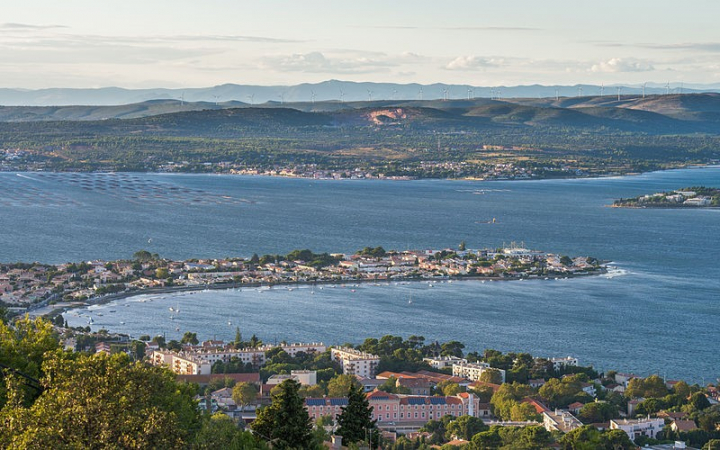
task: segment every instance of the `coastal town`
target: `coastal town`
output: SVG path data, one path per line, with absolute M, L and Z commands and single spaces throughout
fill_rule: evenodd
M 692 208 L 705 207 L 720 207 L 720 189 L 701 186 L 699 187 L 690 187 L 667 192 L 660 192 L 627 199 L 619 199 L 614 201 L 613 207 L 644 208 L 679 208 L 688 207 Z
M 646 376 L 610 371 L 601 374 L 575 357 L 535 357 L 526 353 L 503 353 L 490 349 L 466 352 L 461 342 L 429 342 L 422 336 L 369 338 L 359 345 L 328 346 L 318 342 L 265 344 L 255 336 L 245 341 L 238 327 L 235 341 L 210 340 L 199 342 L 195 333 L 186 332 L 181 341 L 166 342 L 162 336 L 145 336 L 133 341 L 122 335 L 88 333 L 56 324 L 55 330 L 66 349 L 99 355 L 127 354 L 133 359 L 172 371 L 178 382 L 196 386 L 196 408 L 209 414 L 220 414 L 242 427 L 252 428 L 263 410 L 272 406 L 279 391 L 295 384 L 305 412 L 327 448 L 344 449 L 343 436 L 336 434 L 338 422 L 352 401 L 346 392 L 358 389 L 367 401 L 372 427 L 378 431 L 378 446 L 388 449 L 423 448 L 500 448 L 486 445 L 488 441 L 514 442 L 518 435 L 531 435 L 535 448 L 551 448 L 578 440 L 592 439 L 599 443 L 613 442 L 614 448 L 699 449 L 712 440 L 720 438 L 720 390 L 713 383 L 703 386 L 664 378 L 656 374 Z
M 146 165 L 135 171 L 145 171 L 163 173 L 205 173 L 333 180 L 385 179 L 392 180 L 406 180 L 427 178 L 468 179 L 483 181 L 502 180 L 521 180 L 551 178 L 561 178 L 612 175 L 617 173 L 576 167 L 569 164 L 546 163 L 540 164 L 506 160 L 490 163 L 480 163 L 468 161 L 423 161 L 381 164 L 369 164 L 328 167 L 313 163 L 257 165 L 227 161 L 192 162 L 188 161 L 168 161 L 162 162 L 148 161 Z M 30 150 L 12 149 L 0 149 L 0 172 L 33 172 L 56 171 L 55 167 L 38 152 Z M 482 150 L 491 151 L 506 151 L 510 152 L 529 149 L 485 145 Z M 110 172 L 122 170 L 116 165 L 109 165 L 98 168 L 93 171 Z
M 289 284 L 384 282 L 407 280 L 478 279 L 487 280 L 548 279 L 599 274 L 606 270 L 601 261 L 591 257 L 571 257 L 527 249 L 521 244 L 512 244 L 495 249 L 468 249 L 463 242 L 458 249 L 387 251 L 381 247 L 367 247 L 353 254 L 328 253 L 316 254 L 309 250 L 296 250 L 285 255 L 254 255 L 249 258 L 170 260 L 144 250 L 136 252 L 132 259 L 116 261 L 97 260 L 53 265 L 38 263 L 0 263 L 0 306 L 5 306 L 18 313 L 50 305 L 65 307 L 122 296 L 146 293 L 153 290 L 184 290 Z

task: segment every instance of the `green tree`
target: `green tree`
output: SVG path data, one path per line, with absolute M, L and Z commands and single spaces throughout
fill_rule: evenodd
M 253 431 L 271 444 L 273 448 L 282 449 L 309 449 L 315 447 L 312 432 L 312 424 L 304 405 L 304 401 L 299 395 L 300 384 L 296 380 L 289 379 L 277 386 L 271 393 L 272 402 L 270 406 L 260 409 L 257 415 L 257 419 L 251 425 Z
M 169 272 L 167 268 L 161 267 L 162 268 L 157 268 L 155 271 L 155 277 L 159 279 L 165 279 L 169 277 L 170 276 Z
M 239 405 L 244 409 L 244 407 L 255 402 L 259 394 L 259 389 L 255 384 L 246 382 L 239 382 L 233 387 L 232 396 L 234 402 Z
M 371 448 L 377 448 L 379 441 L 379 433 L 376 424 L 376 420 L 372 420 L 372 410 L 361 386 L 351 386 L 347 393 L 348 401 L 348 405 L 342 408 L 342 412 L 337 418 L 338 429 L 336 433 L 343 437 L 343 444 L 349 444 L 370 441 Z
M 191 332 L 187 331 L 189 332 L 185 332 L 180 342 L 184 344 L 198 345 L 199 341 L 196 333 Z
M 446 396 L 452 396 L 456 395 L 462 391 L 462 390 L 459 384 L 450 380 L 444 380 L 440 382 L 435 386 L 435 391 L 440 394 Z
M 490 368 L 483 371 L 480 376 L 480 381 L 495 384 L 502 384 L 502 373 L 498 369 Z
M 709 407 L 710 407 L 710 403 L 705 394 L 701 392 L 696 392 L 691 396 L 689 400 L 689 404 L 693 406 L 695 410 L 701 411 Z
M 136 252 L 133 254 L 133 259 L 139 262 L 147 262 L 153 260 L 153 256 L 149 251 L 145 250 L 141 250 Z
M 470 440 L 474 435 L 487 430 L 489 428 L 485 424 L 482 419 L 467 415 L 464 415 L 450 422 L 446 427 L 446 437 L 449 441 L 453 437 L 466 440 Z
M 192 448 L 199 450 L 213 450 L 217 449 L 240 450 L 246 450 L 253 449 L 262 450 L 270 448 L 265 443 L 259 440 L 250 433 L 241 429 L 226 415 L 222 413 L 216 413 L 204 421 L 202 427 L 195 437 L 193 443 Z
M 580 410 L 577 417 L 584 423 L 596 423 L 605 422 L 618 417 L 618 407 L 610 403 L 602 402 L 592 402 L 584 405 Z
M 18 378 L 20 382 L 18 394 L 24 404 L 28 405 L 40 394 L 37 384 L 31 381 L 27 377 L 37 380 L 43 376 L 42 366 L 46 353 L 51 352 L 59 348 L 58 338 L 55 334 L 51 323 L 43 319 L 30 319 L 28 315 L 15 321 L 12 325 L 0 321 L 0 363 L 10 368 L 5 373 L 18 371 L 26 376 Z M 0 383 L 0 409 L 6 403 L 7 395 L 5 383 Z
M 43 364 L 43 393 L 29 408 L 16 404 L 4 409 L 0 421 L 6 424 L 0 440 L 0 448 L 180 448 L 186 446 L 200 425 L 200 416 L 193 397 L 196 390 L 190 385 L 176 383 L 174 374 L 166 369 L 130 362 L 129 356 L 123 353 L 107 356 L 103 353 L 91 355 L 72 354 L 55 351 Z
M 628 384 L 625 395 L 631 398 L 663 398 L 668 394 L 668 390 L 662 378 L 656 375 L 652 375 L 646 378 L 633 378 Z
M 328 389 L 328 396 L 333 397 L 343 397 L 347 395 L 350 390 L 351 386 L 359 386 L 359 383 L 355 377 L 351 375 L 342 374 L 334 377 L 330 380 L 327 387 Z

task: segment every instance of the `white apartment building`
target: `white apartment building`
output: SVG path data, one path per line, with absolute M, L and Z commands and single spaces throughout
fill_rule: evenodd
M 432 368 L 436 369 L 440 369 L 448 367 L 452 367 L 454 364 L 463 363 L 467 363 L 467 360 L 465 359 L 453 356 L 440 356 L 442 357 L 423 358 L 423 361 L 428 363 Z
M 498 371 L 501 375 L 502 383 L 504 383 L 506 374 L 504 369 L 491 368 L 489 364 L 482 362 L 471 363 L 467 362 L 459 362 L 452 365 L 453 375 L 454 376 L 460 377 L 475 381 L 480 381 L 481 374 L 489 370 L 493 370 Z
M 579 366 L 579 362 L 578 358 L 570 357 L 572 356 L 568 356 L 564 358 L 551 358 L 549 359 L 552 363 L 555 371 L 559 371 L 565 367 L 574 366 L 576 367 Z
M 649 418 L 645 419 L 636 419 L 632 420 L 624 419 L 620 419 L 610 420 L 610 430 L 619 429 L 625 432 L 631 440 L 634 440 L 641 436 L 646 436 L 655 439 L 657 435 L 664 428 L 664 419 L 660 418 Z
M 380 359 L 377 355 L 375 355 L 346 347 L 331 348 L 331 358 L 336 361 L 340 362 L 344 374 L 355 375 L 364 378 L 373 378 L 376 374 Z

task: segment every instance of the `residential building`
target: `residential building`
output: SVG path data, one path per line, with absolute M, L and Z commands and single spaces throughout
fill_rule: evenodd
M 150 360 L 152 364 L 158 366 L 163 365 L 168 366 L 171 370 L 177 374 L 192 375 L 211 374 L 211 363 L 198 359 L 193 355 L 164 350 L 155 350 L 150 356 Z
M 563 368 L 572 366 L 576 367 L 579 366 L 579 359 L 569 356 L 563 358 L 551 358 L 548 360 L 552 362 L 555 371 L 561 371 Z
M 423 358 L 423 361 L 428 363 L 432 368 L 437 369 L 442 369 L 447 367 L 451 367 L 455 364 L 462 363 L 467 363 L 467 360 L 465 359 L 453 356 L 443 356 L 441 357 Z
M 501 380 L 503 384 L 505 381 L 505 371 L 501 369 L 491 368 L 489 364 L 481 362 L 471 363 L 463 362 L 453 364 L 453 376 L 460 377 L 475 381 L 479 381 L 483 373 L 489 370 L 493 370 L 499 372 L 501 375 Z
M 365 378 L 370 378 L 375 376 L 380 360 L 378 356 L 347 347 L 331 348 L 331 358 L 341 364 L 344 374 L 354 375 Z
M 560 431 L 564 433 L 567 433 L 575 429 L 583 426 L 582 422 L 571 413 L 569 411 L 556 409 L 554 411 L 550 410 L 546 410 L 542 412 L 543 421 L 543 425 L 547 431 L 551 432 L 554 431 Z
M 661 418 L 649 418 L 647 419 L 636 419 L 632 420 L 628 419 L 615 419 L 610 421 L 610 429 L 619 429 L 627 433 L 631 440 L 634 440 L 641 436 L 646 436 L 655 439 L 664 426 L 664 420 Z
M 431 419 L 439 420 L 446 415 L 458 416 L 469 415 L 476 417 L 486 417 L 490 415 L 489 405 L 480 403 L 477 397 L 468 393 L 462 393 L 456 396 L 441 397 L 437 396 L 415 396 L 391 394 L 381 391 L 375 391 L 366 395 L 370 405 L 373 409 L 372 419 L 378 421 L 378 425 L 416 424 L 421 425 Z M 347 398 L 309 398 L 305 400 L 306 407 L 312 420 L 316 420 L 323 416 L 331 416 L 335 417 L 342 412 L 342 407 L 348 404 Z

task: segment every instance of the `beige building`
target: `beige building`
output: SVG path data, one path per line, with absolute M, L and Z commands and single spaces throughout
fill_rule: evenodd
M 364 378 L 373 378 L 376 374 L 380 359 L 377 355 L 363 352 L 347 347 L 331 348 L 331 356 L 333 360 L 340 362 L 344 374 L 354 375 Z
M 211 365 L 209 362 L 200 360 L 192 355 L 163 350 L 154 350 L 150 356 L 151 363 L 156 366 L 168 366 L 174 373 L 184 375 L 202 375 L 211 373 Z

